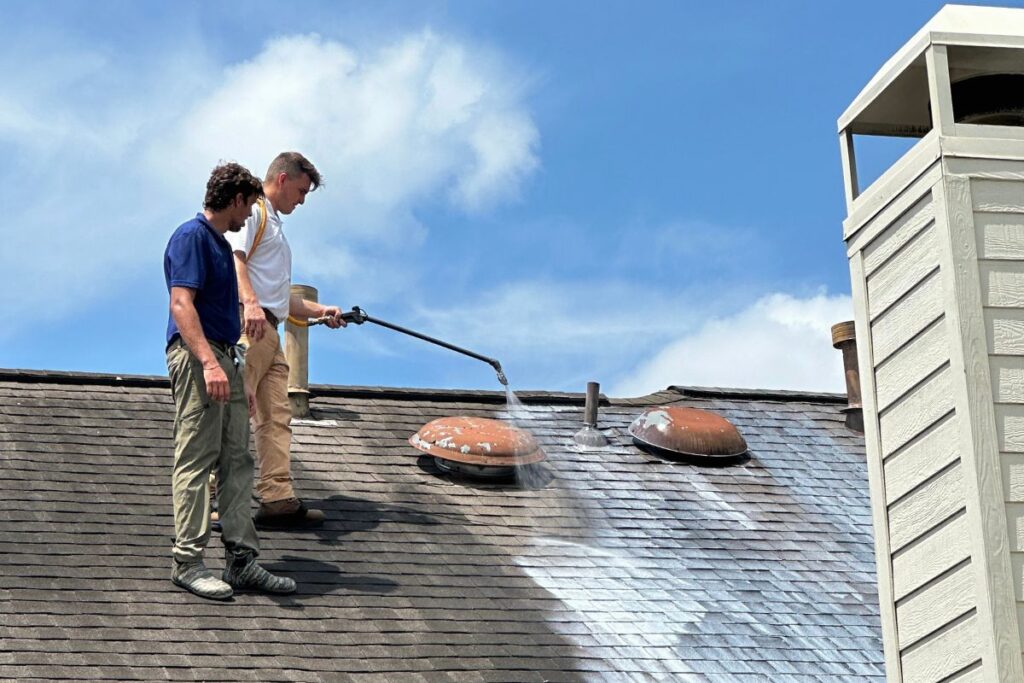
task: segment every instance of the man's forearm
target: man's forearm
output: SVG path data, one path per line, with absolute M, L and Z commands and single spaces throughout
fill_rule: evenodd
M 289 314 L 296 318 L 314 318 L 321 317 L 326 314 L 328 307 L 318 303 L 303 299 L 294 295 L 290 297 L 289 310 Z
M 249 276 L 246 258 L 242 252 L 235 251 L 233 255 L 237 277 L 240 301 L 246 305 L 260 305 L 259 299 L 256 295 Z
M 204 383 L 207 395 L 210 399 L 221 402 L 230 400 L 231 392 L 228 378 L 213 352 L 203 332 L 200 320 L 194 304 L 195 291 L 189 288 L 172 287 L 171 296 L 171 313 L 178 327 L 181 337 L 192 353 L 202 363 Z
M 177 326 L 182 339 L 196 357 L 202 364 L 204 368 L 219 364 L 203 332 L 199 317 L 194 305 L 190 290 L 185 290 L 181 293 L 172 291 L 171 306 L 171 313 Z M 172 288 L 176 290 L 185 288 Z

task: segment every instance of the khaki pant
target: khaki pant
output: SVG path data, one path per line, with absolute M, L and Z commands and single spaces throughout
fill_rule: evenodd
M 253 422 L 259 476 L 256 485 L 256 493 L 262 503 L 269 503 L 295 497 L 290 471 L 291 411 L 287 389 L 289 367 L 281 347 L 280 337 L 277 329 L 268 325 L 265 334 L 257 343 L 243 335 L 241 342 L 247 345 L 245 377 L 247 385 L 256 392 L 256 415 Z
M 258 539 L 251 515 L 250 499 L 253 477 L 253 460 L 248 448 L 249 428 L 248 413 L 242 374 L 224 348 L 211 344 L 215 355 L 228 378 L 230 386 L 230 400 L 225 404 L 208 399 L 201 364 L 182 342 L 176 340 L 167 351 L 167 362 L 175 406 L 174 440 L 175 450 L 172 486 L 176 538 L 172 552 L 175 559 L 184 563 L 200 560 L 210 537 L 210 500 L 208 483 L 211 472 L 218 471 L 217 494 L 224 546 L 230 553 L 258 552 Z

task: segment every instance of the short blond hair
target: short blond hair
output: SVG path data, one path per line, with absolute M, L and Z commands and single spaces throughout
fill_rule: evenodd
M 289 179 L 295 179 L 301 174 L 306 174 L 311 180 L 311 189 L 315 190 L 323 184 L 320 173 L 312 163 L 304 156 L 297 152 L 281 152 L 271 163 L 268 169 L 265 182 L 270 183 L 281 173 L 285 173 Z

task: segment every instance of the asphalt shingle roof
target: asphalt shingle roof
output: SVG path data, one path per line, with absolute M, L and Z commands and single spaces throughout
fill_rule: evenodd
M 524 393 L 531 430 L 550 457 L 521 484 L 468 482 L 445 474 L 405 440 L 431 418 L 454 415 L 502 416 L 503 393 L 314 386 L 313 419 L 294 422 L 294 472 L 301 495 L 329 516 L 324 528 L 305 532 L 261 531 L 264 563 L 298 580 L 299 594 L 283 598 L 245 594 L 226 604 L 201 601 L 170 584 L 172 407 L 166 379 L 0 370 L 0 679 L 347 681 L 787 681 L 884 679 L 863 439 L 843 426 L 841 397 L 792 393 L 673 388 L 644 398 L 604 401 L 599 424 L 613 444 L 602 451 L 582 451 L 571 442 L 583 419 L 581 394 Z M 625 427 L 646 406 L 671 403 L 713 410 L 733 421 L 750 445 L 750 460 L 721 467 L 667 460 L 634 447 Z M 222 547 L 215 537 L 206 556 L 210 567 L 222 567 Z

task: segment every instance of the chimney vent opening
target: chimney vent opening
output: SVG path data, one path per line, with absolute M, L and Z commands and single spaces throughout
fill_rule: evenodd
M 989 125 L 1024 126 L 1024 74 L 1003 73 L 978 75 L 951 83 L 951 91 L 955 122 L 962 123 Z

